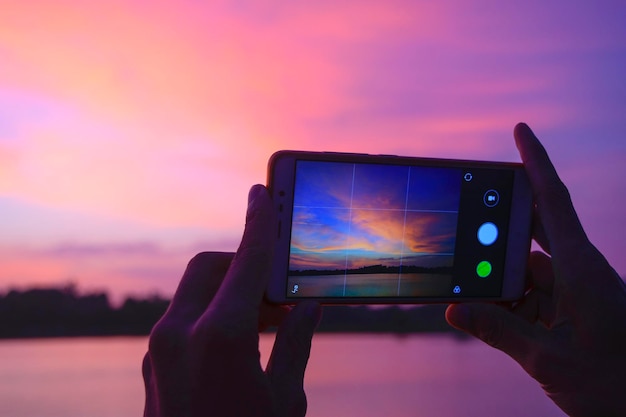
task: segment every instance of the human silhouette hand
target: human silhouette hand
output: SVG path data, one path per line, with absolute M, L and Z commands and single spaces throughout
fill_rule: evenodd
M 200 253 L 191 260 L 167 311 L 151 332 L 148 352 L 144 358 L 143 371 L 146 392 L 145 417 L 216 416 L 304 416 L 306 411 L 306 399 L 303 388 L 303 378 L 310 350 L 312 336 L 321 316 L 320 306 L 315 303 L 301 303 L 288 313 L 280 307 L 266 305 L 262 299 L 268 281 L 273 244 L 274 220 L 271 201 L 266 189 L 257 185 L 250 190 L 245 231 L 237 253 Z M 260 366 L 258 327 L 281 322 L 266 370 Z
M 532 252 L 529 262 L 530 287 L 523 299 L 509 309 L 493 304 L 459 304 L 449 306 L 445 316 L 450 324 L 473 335 L 509 355 L 521 365 L 526 372 L 539 382 L 548 396 L 564 411 L 571 416 L 626 416 L 626 314 L 626 289 L 624 283 L 600 252 L 590 243 L 580 223 L 565 186 L 559 178 L 544 148 L 527 125 L 518 123 L 514 131 L 514 136 L 533 189 L 536 205 L 534 238 L 548 255 L 540 252 Z

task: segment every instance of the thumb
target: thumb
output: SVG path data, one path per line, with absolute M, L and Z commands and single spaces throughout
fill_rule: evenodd
M 321 308 L 318 303 L 306 301 L 298 304 L 289 313 L 279 328 L 266 371 L 271 382 L 277 403 L 277 411 L 279 416 L 304 416 L 307 406 L 303 386 L 304 374 L 310 353 L 312 336 L 321 318 Z
M 455 304 L 449 305 L 445 313 L 446 319 L 450 325 L 465 332 L 502 351 L 510 356 L 525 368 L 528 355 L 542 338 L 538 333 L 543 330 L 533 325 L 503 308 L 494 304 L 468 303 L 466 304 Z

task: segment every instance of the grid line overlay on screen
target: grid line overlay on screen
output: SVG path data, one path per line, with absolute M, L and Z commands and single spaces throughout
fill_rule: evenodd
M 334 296 L 355 296 L 354 284 L 376 275 L 386 275 L 386 296 L 400 296 L 403 278 L 411 277 L 414 287 L 417 274 L 446 274 L 445 269 L 452 266 L 458 213 L 458 189 L 447 190 L 449 184 L 459 183 L 461 177 L 451 170 L 432 167 L 392 166 L 371 164 L 316 162 L 306 161 L 311 163 L 298 171 L 294 195 L 289 268 L 290 274 L 304 282 L 306 277 L 318 277 L 316 282 L 330 282 L 329 276 L 336 277 Z M 396 276 L 391 288 L 392 276 Z
M 349 220 L 348 227 L 348 232 L 346 238 L 346 243 L 345 266 L 345 270 L 348 271 L 348 261 L 349 253 L 348 244 L 350 239 L 350 235 L 352 220 L 352 207 L 354 191 L 356 165 L 353 165 L 352 176 L 352 180 L 350 196 Z M 344 281 L 342 293 L 342 296 L 345 296 L 345 294 L 347 283 L 347 271 L 344 275 Z
M 404 242 L 406 230 L 407 213 L 409 198 L 410 187 L 411 175 L 411 170 L 409 167 L 407 175 L 407 182 L 405 200 L 404 214 L 402 232 L 402 240 L 403 244 L 401 245 L 400 264 L 400 269 L 398 273 L 397 291 L 397 295 L 400 295 L 401 283 L 401 274 L 403 262 L 404 252 Z

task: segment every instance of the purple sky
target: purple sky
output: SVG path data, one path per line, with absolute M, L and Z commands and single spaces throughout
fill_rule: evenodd
M 173 291 L 188 258 L 200 250 L 234 250 L 241 234 L 248 186 L 265 180 L 266 159 L 278 149 L 322 150 L 514 161 L 519 160 L 512 138 L 513 125 L 526 120 L 543 141 L 570 191 L 589 236 L 623 277 L 626 273 L 624 230 L 626 189 L 626 3 L 619 1 L 528 1 L 524 2 L 464 1 L 297 1 L 267 6 L 266 2 L 203 2 L 151 3 L 140 1 L 69 1 L 32 4 L 24 1 L 2 6 L 0 28 L 0 289 L 73 280 L 83 289 L 101 288 L 117 294 Z

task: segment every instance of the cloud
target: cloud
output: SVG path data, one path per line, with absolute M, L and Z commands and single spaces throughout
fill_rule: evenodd
M 485 2 L 367 1 L 292 2 L 275 6 L 260 2 L 200 2 L 147 4 L 130 1 L 84 2 L 65 0 L 61 3 L 40 2 L 37 6 L 18 2 L 4 5 L 0 37 L 0 195 L 4 218 L 0 220 L 2 247 L 52 247 L 60 242 L 73 242 L 68 252 L 108 242 L 154 242 L 165 250 L 196 242 L 236 242 L 242 230 L 248 186 L 264 181 L 267 157 L 280 148 L 360 152 L 477 159 L 519 160 L 510 132 L 517 121 L 526 120 L 540 133 L 579 206 L 579 212 L 599 242 L 624 269 L 619 253 L 622 249 L 608 224 L 622 224 L 622 214 L 599 202 L 617 198 L 625 176 L 616 168 L 608 182 L 613 188 L 591 193 L 588 184 L 604 184 L 607 156 L 623 154 L 624 112 L 623 5 L 533 1 L 522 4 Z M 47 277 L 62 276 L 77 268 L 50 259 Z M 15 269 L 13 276 L 27 277 L 31 268 L 24 257 L 24 274 Z M 46 276 L 45 267 L 32 275 Z
M 137 256 L 142 257 L 155 257 L 163 254 L 163 252 L 156 244 L 149 242 L 126 242 L 122 243 L 114 243 L 106 245 L 84 244 L 70 244 L 72 243 L 61 244 L 39 251 L 39 255 L 50 257 L 63 258 L 86 258 L 115 257 L 120 256 L 133 257 Z
M 60 244 L 36 248 L 27 246 L 0 246 L 0 262 L 3 266 L 0 272 L 0 288 L 39 285 L 53 285 L 59 282 L 73 282 L 85 290 L 106 289 L 116 298 L 131 294 L 156 292 L 168 296 L 172 296 L 188 261 L 196 252 L 192 247 L 171 249 L 161 247 L 157 244 L 150 242 L 114 242 L 106 244 Z

